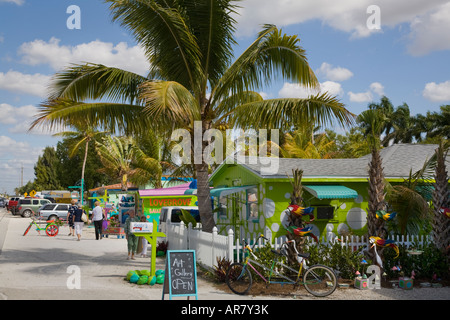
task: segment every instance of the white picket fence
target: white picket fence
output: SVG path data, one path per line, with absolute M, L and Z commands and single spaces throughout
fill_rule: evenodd
M 190 224 L 187 228 L 182 221 L 180 224 L 167 225 L 166 230 L 166 240 L 169 243 L 168 250 L 195 250 L 197 261 L 203 265 L 211 268 L 217 265 L 217 259 L 225 258 L 231 261 L 238 261 L 242 258 L 243 240 L 247 243 L 256 248 L 266 246 L 265 240 L 258 238 L 260 235 L 247 237 L 244 239 L 235 239 L 233 229 L 228 229 L 227 236 L 218 234 L 217 228 L 214 228 L 212 233 L 207 233 L 200 230 L 193 229 Z M 353 251 L 364 245 L 370 246 L 368 238 L 363 236 L 341 236 L 330 240 L 325 237 L 319 238 L 319 243 L 326 245 L 331 245 L 338 243 L 343 246 L 350 247 Z M 393 238 L 397 245 L 402 245 L 408 247 L 415 245 L 421 245 L 432 241 L 431 236 L 411 236 L 398 236 Z M 278 236 L 270 245 L 275 249 L 280 248 L 287 238 Z M 307 238 L 309 246 L 317 244 L 311 238 Z M 272 238 L 270 234 L 265 234 L 268 239 Z

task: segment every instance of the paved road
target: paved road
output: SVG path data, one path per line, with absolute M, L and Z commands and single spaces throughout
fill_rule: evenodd
M 0 299 L 17 300 L 27 299 L 36 300 L 84 299 L 93 300 L 162 300 L 162 285 L 142 286 L 129 284 L 123 279 L 130 269 L 150 269 L 150 259 L 138 258 L 134 260 L 126 260 L 126 239 L 107 238 L 96 241 L 93 228 L 84 227 L 82 241 L 76 241 L 75 237 L 68 237 L 68 227 L 60 227 L 60 232 L 54 239 L 43 234 L 39 235 L 33 228 L 26 236 L 22 234 L 31 220 L 14 216 L 0 208 Z M 339 289 L 326 299 L 333 300 L 348 299 L 367 300 L 450 299 L 450 287 L 438 289 L 416 289 L 409 291 L 388 289 L 374 290 Z M 198 300 L 226 300 L 235 301 L 268 299 L 268 297 L 239 296 L 223 292 L 199 277 L 198 286 Z M 306 294 L 287 298 L 291 300 L 313 300 L 318 298 Z M 156 264 L 157 269 L 164 269 L 165 259 L 158 258 Z M 79 283 L 74 280 L 74 276 L 78 271 L 81 276 Z M 283 299 L 278 296 L 270 299 Z M 81 288 L 75 288 L 79 284 Z

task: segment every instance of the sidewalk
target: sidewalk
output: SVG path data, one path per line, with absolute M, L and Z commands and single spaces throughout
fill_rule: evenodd
M 137 257 L 136 260 L 127 260 L 127 240 L 111 237 L 96 241 L 93 228 L 84 226 L 82 241 L 76 241 L 76 237 L 68 237 L 68 226 L 61 227 L 58 235 L 53 238 L 46 236 L 44 231 L 40 235 L 32 228 L 27 235 L 23 236 L 24 231 L 31 220 L 14 216 L 9 213 L 4 214 L 4 209 L 0 209 L 0 299 L 17 300 L 65 300 L 69 299 L 108 300 L 162 300 L 162 285 L 155 284 L 154 286 L 130 284 L 123 279 L 129 270 L 150 269 L 150 259 Z M 316 298 L 308 294 L 302 294 L 292 297 L 270 297 L 240 296 L 224 292 L 205 280 L 198 278 L 198 300 L 242 301 L 247 300 L 400 300 L 450 300 L 450 288 L 425 288 L 409 290 L 382 289 L 378 290 L 337 289 L 332 295 L 323 299 Z M 80 289 L 69 289 L 73 282 L 73 270 L 80 270 Z M 156 269 L 165 269 L 165 258 L 157 258 Z M 165 299 L 170 298 L 166 294 Z

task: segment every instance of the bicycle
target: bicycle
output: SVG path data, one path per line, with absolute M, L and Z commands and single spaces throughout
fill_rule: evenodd
M 23 235 L 24 236 L 27 234 L 33 225 L 36 227 L 36 231 L 40 234 L 40 231 L 45 231 L 46 235 L 50 237 L 54 237 L 58 234 L 59 230 L 59 226 L 56 224 L 54 219 L 46 221 L 46 226 L 42 228 L 40 227 L 34 218 L 31 218 L 31 222 L 25 231 Z
M 253 283 L 251 270 L 253 270 L 268 286 L 273 283 L 284 284 L 291 284 L 295 287 L 302 284 L 308 292 L 313 295 L 319 297 L 324 297 L 333 293 L 337 286 L 337 281 L 336 276 L 333 270 L 327 266 L 316 264 L 309 267 L 306 262 L 310 255 L 309 253 L 298 253 L 294 240 L 288 241 L 282 244 L 280 251 L 272 250 L 275 254 L 275 258 L 270 268 L 258 262 L 254 259 L 260 260 L 253 252 L 255 245 L 260 238 L 267 240 L 264 236 L 260 236 L 255 243 L 252 248 L 243 240 L 244 252 L 249 252 L 243 263 L 237 262 L 230 265 L 226 275 L 226 282 L 231 291 L 237 294 L 244 295 L 251 289 Z M 297 260 L 300 269 L 296 270 L 278 260 L 283 256 L 287 256 L 287 249 L 290 243 L 294 243 L 293 247 L 297 256 Z M 269 272 L 268 280 L 256 270 L 253 264 L 258 266 Z M 293 277 L 288 275 L 286 272 L 290 272 L 297 276 Z M 274 275 L 279 278 L 273 280 Z M 283 269 L 287 271 L 282 274 Z M 281 271 L 277 271 L 278 267 Z

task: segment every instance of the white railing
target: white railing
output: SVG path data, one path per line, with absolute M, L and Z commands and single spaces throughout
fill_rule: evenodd
M 261 237 L 258 241 L 259 234 L 244 239 L 235 239 L 233 229 L 228 229 L 227 236 L 218 234 L 216 226 L 211 233 L 207 233 L 200 230 L 193 229 L 190 224 L 187 228 L 184 223 L 180 222 L 179 224 L 168 224 L 166 227 L 166 239 L 169 245 L 169 250 L 195 250 L 197 261 L 205 266 L 212 268 L 217 265 L 217 259 L 224 258 L 233 261 L 241 261 L 243 247 L 242 240 L 256 248 L 265 246 L 266 242 Z M 331 239 L 324 237 L 319 238 L 319 243 L 325 245 L 332 245 L 336 243 L 352 248 L 352 250 L 356 250 L 362 246 L 371 246 L 367 237 L 361 236 L 342 236 Z M 399 245 L 410 247 L 417 244 L 422 245 L 433 241 L 431 236 L 407 236 L 396 236 L 392 239 Z M 274 238 L 270 245 L 277 250 L 287 238 L 283 237 Z M 306 238 L 309 246 L 317 243 L 311 238 Z M 273 237 L 269 234 L 264 235 L 269 239 Z

